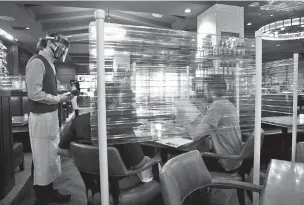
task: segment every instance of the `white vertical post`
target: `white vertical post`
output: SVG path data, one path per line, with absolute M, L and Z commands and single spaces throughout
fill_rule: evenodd
M 235 90 L 236 88 L 235 92 L 236 90 L 236 109 L 237 107 L 238 116 L 239 118 L 240 110 L 240 77 L 239 79 L 240 73 L 240 62 L 238 61 L 236 65 L 235 76 L 236 74 Z
M 255 121 L 254 142 L 254 166 L 253 179 L 253 183 L 259 185 L 260 183 L 260 161 L 261 139 L 261 104 L 262 92 L 261 94 L 262 88 L 262 33 L 261 31 L 257 31 L 255 32 L 256 44 L 256 66 L 255 83 L 256 87 L 255 88 Z M 254 193 L 253 198 L 253 205 L 258 205 L 259 199 L 258 193 Z
M 132 89 L 136 91 L 137 84 L 136 83 L 136 63 L 135 60 L 132 64 Z
M 104 20 L 105 14 L 103 10 L 96 10 L 95 14 L 96 24 L 96 30 L 97 52 L 97 85 L 98 97 L 97 101 L 98 111 L 98 130 L 99 152 L 99 161 L 100 175 L 101 205 L 109 205 L 109 197 L 108 170 L 107 147 L 107 136 L 106 117 L 105 84 L 105 75 L 104 52 Z
M 292 136 L 292 162 L 295 162 L 296 145 L 297 137 L 297 115 L 298 91 L 298 63 L 299 53 L 298 55 L 297 53 L 293 55 L 294 61 L 294 70 L 293 89 L 293 117 Z
M 189 66 L 186 66 L 187 76 L 187 84 L 186 91 L 187 89 L 187 94 L 186 98 L 188 98 L 189 100 L 190 96 L 190 89 L 191 91 L 190 86 L 190 71 Z

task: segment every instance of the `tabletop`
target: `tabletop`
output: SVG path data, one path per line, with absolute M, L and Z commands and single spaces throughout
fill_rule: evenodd
M 263 124 L 267 124 L 281 127 L 290 128 L 292 127 L 293 123 L 293 116 L 275 116 L 271 117 L 263 117 L 261 120 Z M 304 126 L 304 118 L 297 116 L 297 125 L 300 126 Z
M 304 196 L 303 192 L 304 188 L 304 164 L 300 163 L 295 163 L 287 161 L 276 160 L 272 160 L 268 169 L 264 187 L 260 200 L 260 205 L 304 205 Z

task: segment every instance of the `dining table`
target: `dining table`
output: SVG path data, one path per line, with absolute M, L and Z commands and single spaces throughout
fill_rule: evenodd
M 289 159 L 289 156 L 290 154 L 287 148 L 286 147 L 287 142 L 292 140 L 289 138 L 289 129 L 292 129 L 293 123 L 293 116 L 291 115 L 287 115 L 289 116 L 278 116 L 266 117 L 262 117 L 261 121 L 263 125 L 264 124 L 274 126 L 280 128 L 282 134 L 277 137 L 280 137 L 280 156 L 281 159 Z M 297 131 L 302 130 L 304 127 L 304 114 L 303 116 L 302 114 L 297 116 Z
M 267 171 L 264 187 L 261 194 L 260 198 L 259 205 L 304 205 L 304 196 L 303 192 L 304 188 L 304 163 L 299 163 L 279 160 L 273 159 L 270 164 Z
M 139 143 L 144 146 L 158 149 L 161 153 L 163 162 L 166 162 L 168 158 L 168 154 L 179 154 L 194 150 L 202 143 L 211 136 L 203 136 L 192 140 L 187 131 L 183 128 L 175 125 L 169 121 L 166 122 L 160 122 L 162 123 L 155 122 L 143 124 L 139 126 L 133 128 L 133 132 L 127 134 L 117 135 L 108 135 L 107 140 L 107 144 L 110 145 L 122 144 L 131 143 Z

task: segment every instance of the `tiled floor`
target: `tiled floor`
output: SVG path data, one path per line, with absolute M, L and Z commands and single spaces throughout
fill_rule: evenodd
M 72 160 L 71 159 L 63 158 L 62 161 L 62 174 L 60 178 L 55 182 L 55 188 L 58 188 L 62 190 L 70 192 L 72 195 L 72 200 L 65 205 L 86 205 L 85 187 L 81 178 Z M 223 190 L 213 189 L 208 199 L 212 202 L 207 204 L 218 205 L 238 205 L 237 195 L 235 190 Z M 19 205 L 33 205 L 35 199 L 34 192 L 32 188 L 28 197 Z M 248 201 L 246 205 L 251 205 Z M 157 204 L 160 205 L 162 204 Z

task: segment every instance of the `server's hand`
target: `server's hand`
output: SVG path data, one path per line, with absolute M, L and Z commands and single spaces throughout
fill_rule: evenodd
M 70 98 L 71 94 L 71 92 L 67 92 L 60 95 L 60 102 L 65 102 Z

